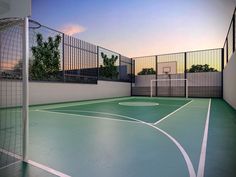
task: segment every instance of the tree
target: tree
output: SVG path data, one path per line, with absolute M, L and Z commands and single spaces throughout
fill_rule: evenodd
M 143 68 L 142 71 L 139 72 L 138 75 L 151 75 L 156 74 L 156 71 L 152 68 Z
M 112 55 L 111 58 L 108 58 L 107 55 L 102 52 L 101 55 L 101 56 L 103 59 L 103 65 L 100 66 L 100 76 L 107 78 L 113 79 L 117 79 L 118 77 L 119 72 L 117 70 L 117 66 L 115 66 L 116 61 L 118 60 L 118 56 L 116 56 Z
M 203 65 L 192 65 L 190 69 L 188 70 L 186 71 L 190 73 L 203 72 L 218 72 L 216 69 L 211 67 L 207 64 Z
M 43 36 L 39 33 L 36 37 L 37 46 L 34 46 L 31 48 L 33 56 L 33 60 L 31 65 L 30 68 L 30 76 L 32 80 L 43 80 L 54 79 L 58 77 L 58 73 L 60 70 L 60 52 L 59 48 L 61 41 L 61 36 L 58 35 L 53 38 L 54 37 L 48 37 L 48 41 L 43 41 Z

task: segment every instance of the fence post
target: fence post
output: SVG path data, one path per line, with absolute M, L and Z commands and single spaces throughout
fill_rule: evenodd
M 229 56 L 228 55 L 229 51 L 228 53 L 228 36 L 226 39 L 226 63 L 228 63 Z
M 121 71 L 121 54 L 119 54 L 119 66 L 117 67 L 119 67 L 118 80 L 121 81 L 121 73 L 120 75 Z
M 156 67 L 156 81 L 158 79 L 158 56 L 155 56 Z M 156 94 L 156 98 L 158 95 L 158 82 L 157 81 L 155 82 L 156 84 L 155 83 L 156 90 L 155 88 Z
M 64 52 L 65 48 L 65 36 L 63 32 L 62 39 L 62 65 L 63 69 L 62 67 L 63 73 L 63 82 L 65 82 L 65 56 Z
M 97 46 L 97 82 L 99 79 L 99 46 Z
M 224 89 L 223 85 L 223 81 L 224 77 L 223 78 L 224 74 L 223 72 L 224 70 L 224 48 L 222 48 L 221 51 L 221 89 L 222 87 L 221 91 L 221 95 L 223 99 L 223 89 Z
M 133 70 L 133 66 L 134 68 L 133 64 L 133 60 L 131 57 L 130 61 L 131 59 L 131 72 L 130 79 L 130 83 L 131 89 L 130 87 L 131 95 L 132 97 L 133 95 L 132 87 L 133 79 L 133 73 L 134 75 Z
M 184 56 L 184 79 L 188 79 L 187 78 L 187 54 L 185 51 Z M 184 91 L 185 89 L 184 93 L 185 91 L 185 98 L 187 95 L 186 91 L 187 92 L 186 88 L 187 84 L 186 80 L 185 80 Z
M 234 12 L 233 19 L 233 53 L 234 53 L 236 49 L 235 46 L 236 48 L 235 39 L 235 14 Z

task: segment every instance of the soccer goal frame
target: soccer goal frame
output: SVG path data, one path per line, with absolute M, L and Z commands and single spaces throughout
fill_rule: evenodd
M 152 79 L 150 82 L 150 97 L 153 97 L 153 88 L 154 84 L 152 83 L 157 82 L 158 82 L 171 81 L 169 82 L 174 81 L 184 81 L 185 85 L 185 97 L 188 98 L 188 87 L 189 83 L 188 85 L 188 79 Z

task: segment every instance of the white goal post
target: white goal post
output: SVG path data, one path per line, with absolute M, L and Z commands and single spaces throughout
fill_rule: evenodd
M 188 79 L 153 79 L 152 81 L 151 79 L 150 88 L 150 97 L 153 97 L 153 87 L 155 82 L 162 82 L 171 81 L 169 82 L 174 81 L 182 81 L 186 82 L 185 86 L 186 94 L 186 98 L 188 98 Z

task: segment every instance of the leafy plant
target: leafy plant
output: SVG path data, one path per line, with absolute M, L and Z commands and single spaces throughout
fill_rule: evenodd
M 48 41 L 44 41 L 43 38 L 42 34 L 38 33 L 40 34 L 37 34 L 36 39 L 37 45 L 31 48 L 33 56 L 33 60 L 31 65 L 30 68 L 30 76 L 32 80 L 43 80 L 54 79 L 58 77 L 58 74 L 60 70 L 60 53 L 59 46 L 61 42 L 61 36 L 58 35 L 53 38 L 54 37 L 48 37 Z
M 116 56 L 112 55 L 111 58 L 108 58 L 108 56 L 102 52 L 101 55 L 101 56 L 103 59 L 103 65 L 100 66 L 100 73 L 99 71 L 100 76 L 107 78 L 113 79 L 117 79 L 118 77 L 119 72 L 117 70 L 117 66 L 115 66 L 116 61 L 118 60 L 118 56 Z
M 151 75 L 156 74 L 156 71 L 152 68 L 143 68 L 142 71 L 139 72 L 138 75 Z
M 192 65 L 190 69 L 186 71 L 190 73 L 203 72 L 218 72 L 218 70 L 215 70 L 217 69 L 211 67 L 207 64 L 203 65 Z

